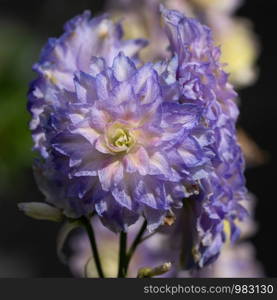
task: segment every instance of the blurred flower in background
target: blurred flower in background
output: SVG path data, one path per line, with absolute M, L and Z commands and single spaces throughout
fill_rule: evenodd
M 160 27 L 159 4 L 164 4 L 167 8 L 179 10 L 187 16 L 193 17 L 198 19 L 212 29 L 214 39 L 216 44 L 221 46 L 222 54 L 221 61 L 226 64 L 225 70 L 230 73 L 230 78 L 233 84 L 240 86 L 248 85 L 254 82 L 257 74 L 256 62 L 259 51 L 258 41 L 255 35 L 250 21 L 234 16 L 235 10 L 241 5 L 242 1 L 234 0 L 211 1 L 199 0 L 145 0 L 141 1 L 129 0 L 109 1 L 112 14 L 118 19 L 122 19 L 127 38 L 143 37 L 153 42 L 144 50 L 142 58 L 147 61 L 155 59 L 159 59 L 168 55 L 167 48 L 168 43 L 165 35 Z

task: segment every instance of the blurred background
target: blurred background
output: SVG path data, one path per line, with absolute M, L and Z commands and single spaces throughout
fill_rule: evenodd
M 35 75 L 32 71 L 31 66 L 38 58 L 41 47 L 45 44 L 48 37 L 59 36 L 62 32 L 62 26 L 67 20 L 86 9 L 90 9 L 94 15 L 103 11 L 106 5 L 105 1 L 88 0 L 68 1 L 40 0 L 10 1 L 0 0 L 0 277 L 66 277 L 71 275 L 67 267 L 60 263 L 56 254 L 56 238 L 58 229 L 60 225 L 49 222 L 35 221 L 25 216 L 17 210 L 16 202 L 27 201 L 42 201 L 42 196 L 35 184 L 31 168 L 33 156 L 31 149 L 32 143 L 28 126 L 29 116 L 26 110 L 27 93 L 28 85 Z M 277 120 L 276 77 L 274 73 L 277 68 L 276 60 L 277 46 L 275 34 L 275 0 L 246 0 L 238 10 L 236 14 L 250 19 L 254 25 L 254 29 L 260 40 L 260 55 L 257 62 L 259 73 L 258 80 L 251 86 L 242 88 L 239 92 L 241 100 L 241 113 L 239 123 L 259 146 L 267 153 L 267 160 L 260 166 L 249 168 L 246 172 L 248 187 L 258 198 L 255 217 L 258 223 L 259 230 L 251 239 L 257 249 L 257 258 L 264 266 L 266 275 L 270 277 L 277 277 L 277 272 L 276 213 L 276 205 L 277 197 L 274 190 L 276 186 L 277 150 L 275 121 Z

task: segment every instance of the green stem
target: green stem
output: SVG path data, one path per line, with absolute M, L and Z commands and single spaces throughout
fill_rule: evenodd
M 145 220 L 141 228 L 133 242 L 127 254 L 126 261 L 126 272 L 127 272 L 130 261 L 133 255 L 136 250 L 136 249 L 140 243 L 143 235 L 147 227 L 147 221 Z
M 82 216 L 81 220 L 84 227 L 85 228 L 89 238 L 92 250 L 95 263 L 98 274 L 98 275 L 100 278 L 104 278 L 105 277 L 103 271 L 101 264 L 101 263 L 98 250 L 94 232 L 93 227 L 92 227 L 90 222 L 87 218 L 83 217 Z
M 127 270 L 126 269 L 126 258 L 127 240 L 127 233 L 126 233 L 122 231 L 120 234 L 120 243 L 119 256 L 118 273 L 118 278 L 122 278 L 126 277 Z

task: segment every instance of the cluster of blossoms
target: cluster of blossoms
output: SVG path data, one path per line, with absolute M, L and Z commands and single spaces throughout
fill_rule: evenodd
M 119 0 L 115 2 L 111 0 L 108 6 L 112 13 L 117 18 L 124 18 L 124 28 L 128 37 L 133 38 L 138 36 L 147 38 L 154 42 L 142 52 L 142 56 L 148 59 L 154 59 L 167 57 L 167 47 L 168 43 L 167 38 L 160 26 L 159 4 L 162 3 L 168 8 L 177 10 L 190 17 L 196 18 L 211 28 L 213 32 L 213 37 L 217 45 L 220 45 L 222 51 L 221 60 L 224 63 L 228 63 L 224 67 L 227 72 L 230 73 L 230 81 L 234 84 L 239 87 L 251 84 L 255 79 L 257 74 L 256 63 L 259 48 L 257 38 L 254 33 L 251 22 L 248 20 L 234 15 L 237 8 L 242 5 L 243 0 L 144 0 L 140 1 L 130 0 Z
M 228 223 L 231 229 L 231 239 L 236 240 L 239 231 L 235 221 L 244 217 L 246 212 L 239 202 L 245 198 L 242 154 L 236 139 L 235 125 L 238 113 L 234 99 L 236 95 L 220 62 L 220 49 L 214 46 L 209 28 L 192 19 L 187 18 L 179 12 L 161 7 L 162 17 L 170 46 L 169 58 L 156 62 L 141 63 L 138 52 L 148 43 L 143 40 L 124 40 L 120 23 L 113 23 L 106 15 L 91 19 L 88 11 L 65 24 L 65 32 L 59 39 L 51 39 L 43 50 L 39 62 L 33 67 L 39 77 L 32 83 L 29 93 L 29 109 L 32 115 L 31 128 L 36 150 L 41 154 L 34 167 L 39 187 L 45 195 L 47 202 L 62 210 L 63 214 L 70 218 L 78 218 L 96 213 L 104 225 L 114 232 L 125 231 L 142 216 L 146 219 L 149 232 L 159 229 L 175 213 L 177 217 L 176 228 L 183 211 L 186 218 L 185 239 L 190 241 L 184 246 L 191 256 L 185 267 L 203 267 L 216 259 L 226 238 L 224 223 Z
M 155 60 L 164 59 L 169 57 L 168 46 L 168 39 L 164 31 L 160 25 L 161 21 L 159 10 L 159 6 L 162 2 L 168 8 L 177 10 L 189 17 L 196 18 L 202 23 L 208 26 L 212 31 L 215 44 L 220 46 L 221 52 L 221 57 L 220 59 L 223 64 L 224 70 L 230 74 L 229 81 L 239 88 L 252 84 L 258 75 L 256 63 L 259 52 L 259 45 L 258 40 L 253 30 L 250 20 L 236 16 L 235 13 L 238 7 L 243 4 L 244 0 L 143 0 L 139 1 L 131 0 L 119 0 L 115 2 L 111 0 L 108 3 L 108 8 L 115 19 L 124 19 L 123 26 L 125 34 L 128 38 L 144 37 L 152 42 L 140 52 L 140 56 L 146 60 Z M 242 128 L 238 128 L 238 139 L 245 157 L 247 164 L 254 165 L 263 164 L 266 159 L 266 155 L 254 142 L 246 133 Z

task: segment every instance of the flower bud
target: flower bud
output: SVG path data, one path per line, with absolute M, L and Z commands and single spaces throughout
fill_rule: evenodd
M 58 209 L 50 205 L 45 203 L 34 202 L 31 202 L 27 203 L 20 203 L 18 204 L 18 208 L 26 214 L 26 215 L 35 219 L 42 220 L 47 220 L 51 221 L 58 222 L 62 221 L 63 217 L 62 212 Z
M 161 275 L 167 272 L 171 269 L 172 265 L 170 262 L 166 262 L 168 263 L 164 263 L 164 264 L 157 267 L 153 268 L 146 267 L 139 269 L 137 278 L 141 278 L 153 277 L 156 276 Z

